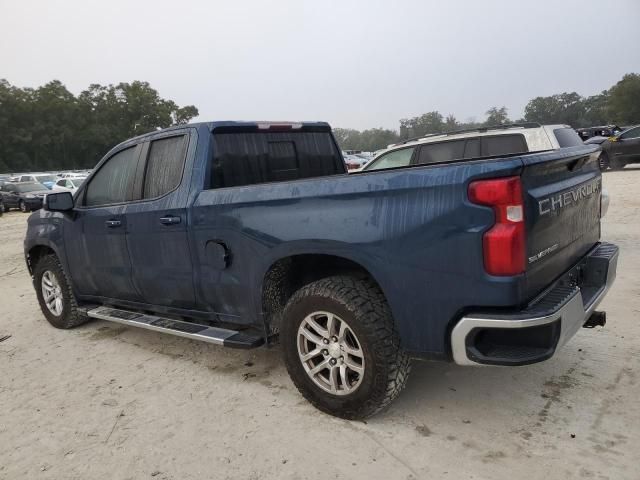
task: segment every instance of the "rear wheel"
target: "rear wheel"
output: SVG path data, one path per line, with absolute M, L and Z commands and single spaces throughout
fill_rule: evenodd
M 51 325 L 57 328 L 65 329 L 72 328 L 89 320 L 78 311 L 77 303 L 67 278 L 57 257 L 52 254 L 42 257 L 36 264 L 34 270 L 34 284 L 37 296 L 42 312 Z
M 323 412 L 347 419 L 360 419 L 373 415 L 388 406 L 398 395 L 405 385 L 410 369 L 410 360 L 401 348 L 398 335 L 394 328 L 391 312 L 380 289 L 372 281 L 346 276 L 336 276 L 317 281 L 306 286 L 296 292 L 285 307 L 280 335 L 286 365 L 293 382 L 304 397 Z

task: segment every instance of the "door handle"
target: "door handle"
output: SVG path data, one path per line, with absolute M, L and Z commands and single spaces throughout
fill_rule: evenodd
M 120 227 L 122 223 L 121 222 L 120 220 L 107 220 L 105 223 L 105 225 L 109 228 L 113 228 Z
M 160 223 L 164 225 L 172 225 L 181 223 L 181 217 L 177 216 L 166 216 L 160 218 Z

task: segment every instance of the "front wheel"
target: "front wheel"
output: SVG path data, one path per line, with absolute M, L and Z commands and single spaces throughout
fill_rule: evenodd
M 72 328 L 86 322 L 88 319 L 80 314 L 75 297 L 62 267 L 56 255 L 47 255 L 38 260 L 34 268 L 34 284 L 37 296 L 42 312 L 51 325 L 57 328 L 64 329 Z
M 391 312 L 379 287 L 369 280 L 346 276 L 334 276 L 311 283 L 296 292 L 285 307 L 280 337 L 286 366 L 295 385 L 304 397 L 323 412 L 346 419 L 360 419 L 368 417 L 387 407 L 398 395 L 404 387 L 410 370 L 410 360 L 401 347 L 398 334 L 394 328 Z
M 21 212 L 25 213 L 29 212 L 29 209 L 25 202 L 22 200 L 20 200 L 19 204 L 19 208 Z
M 607 170 L 610 166 L 610 163 L 608 155 L 606 152 L 602 152 L 599 157 L 599 162 L 600 170 L 603 171 Z

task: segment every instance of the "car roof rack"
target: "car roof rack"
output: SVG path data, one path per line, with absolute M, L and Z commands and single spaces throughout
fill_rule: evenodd
M 517 123 L 487 126 L 456 130 L 438 133 L 434 133 L 415 137 L 404 140 L 393 145 L 400 145 L 426 138 L 437 136 L 445 136 L 463 133 L 478 132 L 484 132 L 492 130 L 503 130 L 513 128 L 537 128 L 541 127 L 541 124 L 536 122 L 524 122 L 520 123 Z

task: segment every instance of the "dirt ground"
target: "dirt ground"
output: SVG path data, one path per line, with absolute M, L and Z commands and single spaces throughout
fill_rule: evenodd
M 236 351 L 97 320 L 69 332 L 52 329 L 41 314 L 23 259 L 22 247 L 27 215 L 13 211 L 0 219 L 0 336 L 12 335 L 0 344 L 0 479 L 331 479 L 421 479 L 640 479 L 640 209 L 640 168 L 604 174 L 604 184 L 612 195 L 610 212 L 603 222 L 603 238 L 621 247 L 617 281 L 600 308 L 608 311 L 608 323 L 605 329 L 583 330 L 551 360 L 538 365 L 515 368 L 468 368 L 436 363 L 416 362 L 407 388 L 388 411 L 366 422 L 347 422 L 316 412 L 295 390 L 281 362 L 279 350 Z

